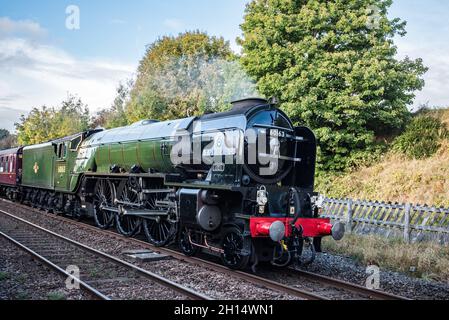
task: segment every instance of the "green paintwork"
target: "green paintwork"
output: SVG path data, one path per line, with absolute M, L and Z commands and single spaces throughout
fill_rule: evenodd
M 161 146 L 163 142 L 160 140 L 149 140 L 145 141 L 137 141 L 122 143 L 113 143 L 97 146 L 87 146 L 81 148 L 83 153 L 89 154 L 89 160 L 92 155 L 94 161 L 97 173 L 109 173 L 112 165 L 118 165 L 128 172 L 133 165 L 138 165 L 146 170 L 151 169 L 163 172 L 173 172 L 174 170 L 170 157 L 170 152 L 173 142 L 167 141 L 167 148 L 165 152 L 161 152 Z M 83 157 L 79 157 L 75 167 L 75 172 L 81 173 L 87 171 L 93 164 Z
M 126 164 L 125 168 L 128 172 L 130 170 L 129 165 L 132 163 L 139 165 L 140 165 L 140 161 L 138 160 L 137 153 L 137 142 L 128 142 L 130 143 L 126 143 L 122 144 L 122 150 L 124 157 L 124 161 L 122 161 Z
M 71 141 L 75 139 L 73 136 L 60 140 L 23 148 L 23 185 L 31 187 L 35 187 L 64 192 L 74 192 L 78 183 L 79 175 L 73 172 L 73 168 L 77 159 L 78 152 L 75 146 L 71 146 Z M 58 150 L 63 147 L 65 148 L 65 152 L 61 152 L 58 156 Z
M 130 126 L 99 132 L 85 139 L 80 148 L 74 170 L 77 174 L 91 171 L 102 174 L 109 174 L 112 166 L 116 165 L 128 172 L 135 165 L 139 165 L 146 171 L 152 170 L 167 173 L 175 172 L 170 157 L 170 151 L 175 142 L 169 137 L 176 136 L 176 130 L 192 122 L 194 118 L 189 118 L 163 122 L 146 124 L 142 122 L 137 123 Z
M 79 144 L 81 135 L 85 136 L 87 134 L 79 134 L 43 144 L 24 148 L 24 176 L 23 181 L 24 185 L 72 193 L 76 192 L 80 184 L 80 178 L 85 174 L 93 173 L 106 175 L 111 173 L 111 167 L 115 165 L 128 173 L 133 166 L 138 165 L 146 172 L 175 173 L 176 169 L 170 158 L 170 152 L 177 140 L 172 140 L 182 132 L 192 135 L 192 124 L 195 118 L 187 118 L 162 122 L 152 122 L 144 121 L 125 127 L 95 132 L 89 135 Z M 242 116 L 228 117 L 226 127 L 237 127 L 242 131 L 246 126 L 246 119 Z M 211 130 L 220 126 L 217 119 L 204 123 L 206 130 Z M 214 181 L 217 185 L 229 182 L 221 177 L 220 180 Z M 231 173 L 228 179 L 231 183 L 235 181 L 235 173 Z M 60 149 L 64 144 L 66 152 L 61 153 Z M 36 162 L 39 169 L 35 173 L 34 169 Z M 195 134 L 200 135 L 201 130 Z
M 73 190 L 77 187 L 79 178 L 82 174 L 87 173 L 95 172 L 95 154 L 97 154 L 98 149 L 97 147 L 87 148 L 81 147 L 78 151 L 77 157 L 75 162 L 72 176 L 70 185 L 70 189 Z M 89 138 L 86 139 L 89 140 Z
M 74 191 L 74 187 L 71 186 L 72 180 L 75 177 L 76 184 L 78 180 L 78 175 L 74 175 L 73 171 L 73 167 L 77 158 L 77 149 L 70 149 L 70 141 L 66 141 L 62 142 L 66 147 L 67 152 L 66 152 L 65 156 L 61 157 L 56 160 L 55 181 L 55 189 L 58 191 L 66 191 L 70 192 Z
M 38 145 L 31 146 L 23 148 L 23 167 L 22 184 L 26 186 L 30 186 L 48 189 L 54 189 L 54 180 L 55 160 L 56 156 L 54 147 L 50 142 Z

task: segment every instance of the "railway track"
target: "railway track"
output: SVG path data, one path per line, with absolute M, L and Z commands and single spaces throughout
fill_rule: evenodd
M 78 282 L 81 287 L 97 298 L 104 300 L 111 300 L 115 298 L 126 299 L 126 295 L 135 293 L 132 287 L 138 287 L 140 292 L 147 289 L 149 293 L 155 290 L 157 285 L 162 288 L 162 292 L 168 289 L 176 293 L 172 297 L 185 298 L 196 300 L 211 300 L 211 298 L 155 274 L 112 256 L 60 235 L 4 211 L 0 209 L 0 235 L 59 273 Z M 69 266 L 77 266 L 82 272 L 79 278 L 67 271 Z
M 241 279 L 266 288 L 308 300 L 330 300 L 324 295 L 301 289 L 287 285 L 247 272 L 231 270 L 219 264 L 206 260 L 195 257 L 188 257 L 178 251 L 168 248 L 162 248 L 156 247 L 144 241 L 134 238 L 125 238 L 121 235 L 113 231 L 99 229 L 92 225 L 76 221 L 65 217 L 47 214 L 36 209 L 32 209 L 23 205 L 18 205 L 24 208 L 37 212 L 70 224 L 84 227 L 94 231 L 116 239 L 125 240 L 147 248 L 155 252 L 168 255 L 176 259 L 197 265 Z M 352 293 L 355 298 L 360 297 L 361 299 L 382 300 L 407 300 L 407 298 L 384 292 L 375 290 L 371 290 L 364 287 L 337 279 L 327 277 L 297 269 L 292 269 L 288 270 L 298 275 L 302 279 L 310 280 L 323 286 Z M 7 199 L 2 201 L 10 203 Z
M 365 295 L 371 299 L 378 300 L 409 300 L 407 298 L 382 291 L 369 289 L 365 287 L 356 284 L 325 276 L 317 274 L 294 268 L 290 268 L 289 270 L 299 275 L 300 277 L 308 279 L 332 286 L 339 289 L 346 290 L 352 292 L 356 294 Z

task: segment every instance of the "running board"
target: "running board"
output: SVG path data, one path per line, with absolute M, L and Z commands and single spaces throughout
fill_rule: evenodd
M 100 209 L 103 210 L 116 213 L 125 216 L 134 216 L 149 217 L 168 216 L 169 212 L 165 211 L 151 210 L 127 210 L 122 208 L 118 208 L 106 206 L 101 206 Z
M 164 216 L 168 216 L 168 212 L 164 211 L 150 210 L 125 210 L 127 209 L 123 210 L 123 216 L 132 216 L 151 217 Z

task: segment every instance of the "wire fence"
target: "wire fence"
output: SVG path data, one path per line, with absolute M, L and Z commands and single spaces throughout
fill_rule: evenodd
M 443 244 L 449 244 L 449 208 L 440 208 L 420 205 L 366 201 L 362 200 L 344 199 L 337 199 L 327 198 L 324 203 L 324 210 L 323 215 L 334 220 L 345 222 L 347 233 L 364 234 L 375 234 L 390 238 L 401 238 L 408 242 L 414 242 L 431 241 Z

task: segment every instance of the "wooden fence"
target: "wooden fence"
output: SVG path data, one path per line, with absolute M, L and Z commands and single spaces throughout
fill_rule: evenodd
M 327 198 L 324 203 L 324 210 L 323 215 L 334 220 L 345 222 L 347 233 L 366 234 L 375 234 L 390 238 L 402 238 L 407 242 L 433 241 L 442 244 L 449 244 L 449 208 L 440 208 L 418 205 L 367 201 L 347 199 L 335 199 Z

